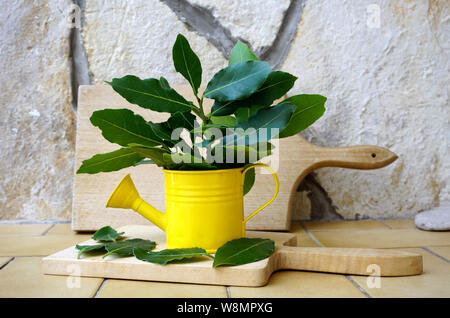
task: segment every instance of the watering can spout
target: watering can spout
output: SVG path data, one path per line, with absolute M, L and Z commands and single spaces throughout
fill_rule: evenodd
M 137 212 L 164 231 L 166 231 L 167 225 L 167 220 L 166 215 L 155 208 L 146 202 L 142 199 L 137 191 L 135 186 L 129 174 L 127 174 L 117 186 L 109 198 L 106 204 L 106 207 L 127 209 L 131 209 Z

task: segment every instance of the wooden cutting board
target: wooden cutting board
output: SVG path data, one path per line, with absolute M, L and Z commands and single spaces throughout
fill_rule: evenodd
M 263 162 L 270 164 L 277 172 L 280 182 L 280 189 L 277 198 L 267 207 L 251 219 L 245 226 L 250 230 L 289 230 L 294 202 L 294 195 L 299 184 L 308 173 L 320 167 L 339 167 L 357 169 L 374 169 L 384 167 L 397 159 L 396 155 L 384 148 L 373 146 L 361 146 L 334 148 L 318 147 L 307 142 L 299 135 L 273 141 L 281 156 L 274 155 L 264 158 Z M 129 224 L 150 224 L 147 220 L 135 212 L 127 210 L 105 208 L 106 201 L 116 186 L 125 175 L 129 173 L 143 199 L 161 211 L 165 209 L 163 171 L 154 165 L 142 165 L 113 172 L 92 175 L 84 174 L 74 175 L 72 222 L 72 229 L 76 231 L 94 231 L 106 225 L 117 227 Z M 119 148 L 119 146 L 108 142 L 103 138 L 99 129 L 91 124 L 89 119 L 94 110 L 109 108 L 127 108 L 153 122 L 165 121 L 169 114 L 154 112 L 129 103 L 107 85 L 94 85 L 90 86 L 80 86 L 78 101 L 77 134 L 75 160 L 75 172 L 80 166 L 82 161 L 96 154 L 109 152 Z M 245 217 L 247 216 L 272 197 L 275 187 L 272 176 L 258 167 L 255 185 L 245 197 L 244 203 Z M 186 86 L 173 87 L 187 99 L 194 100 L 191 90 Z M 207 104 L 204 108 L 208 111 L 212 104 Z
M 44 274 L 63 275 L 73 275 L 74 271 L 81 276 L 152 281 L 207 284 L 231 286 L 262 286 L 266 284 L 274 271 L 285 269 L 315 271 L 334 273 L 362 275 L 373 275 L 373 264 L 379 265 L 380 276 L 397 276 L 416 275 L 422 273 L 422 255 L 400 251 L 376 249 L 328 248 L 319 247 L 315 248 L 296 247 L 296 235 L 287 233 L 247 231 L 246 237 L 268 238 L 275 241 L 275 251 L 269 258 L 253 263 L 237 266 L 212 268 L 212 260 L 207 257 L 200 257 L 191 262 L 163 265 L 154 264 L 138 260 L 134 257 L 121 257 L 114 255 L 110 255 L 103 259 L 99 256 L 92 256 L 77 258 L 78 251 L 73 246 L 42 259 L 42 266 Z M 155 251 L 165 249 L 165 233 L 155 226 L 130 225 L 117 229 L 129 238 L 139 238 L 152 240 L 157 243 Z M 84 245 L 95 245 L 95 240 L 89 240 L 79 244 Z

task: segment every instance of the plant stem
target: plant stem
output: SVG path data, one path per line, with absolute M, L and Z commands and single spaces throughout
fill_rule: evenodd
M 103 255 L 102 259 L 103 259 L 109 255 L 113 254 L 114 253 L 119 250 L 126 248 L 124 247 L 119 247 L 121 248 L 114 249 L 108 252 L 104 255 Z
M 205 115 L 203 107 L 203 95 L 200 99 L 197 95 L 195 95 L 198 102 L 199 106 L 198 112 L 195 113 L 201 118 L 205 125 L 206 124 L 210 121 L 209 120 L 208 117 Z

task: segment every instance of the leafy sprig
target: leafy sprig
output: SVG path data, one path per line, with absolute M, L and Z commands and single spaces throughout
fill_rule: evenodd
M 288 93 L 295 84 L 297 77 L 284 71 L 272 70 L 268 63 L 259 60 L 246 44 L 238 41 L 230 54 L 228 66 L 220 70 L 211 78 L 203 92 L 199 90 L 202 83 L 202 68 L 200 60 L 185 37 L 179 33 L 173 46 L 172 55 L 175 70 L 187 80 L 195 97 L 195 101 L 187 100 L 172 88 L 165 77 L 144 79 L 131 75 L 113 79 L 107 83 L 128 102 L 153 111 L 169 113 L 170 117 L 165 122 L 153 123 L 127 109 L 107 109 L 95 111 L 90 118 L 92 124 L 99 128 L 105 139 L 121 147 L 109 153 L 98 154 L 84 161 L 76 173 L 93 173 L 108 172 L 142 164 L 155 164 L 166 169 L 187 170 L 222 169 L 242 167 L 271 154 L 258 147 L 273 138 L 285 138 L 296 134 L 307 128 L 323 115 L 325 108 L 326 96 L 304 94 L 294 95 L 281 102 L 276 102 Z M 212 159 L 218 147 L 239 145 L 245 153 L 258 152 L 258 156 L 239 161 L 229 162 Z M 249 128 L 253 128 L 257 131 L 267 128 L 277 128 L 280 134 L 267 135 L 263 138 L 259 134 L 249 135 Z M 210 113 L 205 113 L 204 102 L 211 98 L 214 102 Z M 224 135 L 216 139 L 207 131 L 212 128 L 220 130 Z M 172 133 L 179 128 L 189 133 L 175 139 Z M 178 158 L 183 158 L 183 165 L 173 161 Z M 251 188 L 251 178 L 247 178 L 246 186 Z M 247 131 L 241 134 L 235 132 L 240 128 Z
M 122 236 L 125 232 L 118 233 L 116 230 L 109 226 L 104 226 L 93 234 L 92 239 L 96 240 L 98 244 L 90 245 L 76 245 L 76 249 L 79 250 L 78 259 L 84 253 L 104 253 L 103 258 L 111 254 L 115 254 L 125 256 L 133 256 L 133 248 L 140 248 L 147 251 L 152 250 L 156 245 L 154 241 L 139 239 L 126 239 Z
M 208 253 L 204 249 L 196 247 L 190 248 L 166 249 L 154 252 L 152 251 L 156 246 L 156 242 L 149 240 L 144 240 L 139 238 L 127 239 L 121 236 L 124 232 L 119 233 L 114 229 L 109 226 L 105 226 L 93 234 L 92 238 L 98 242 L 92 245 L 75 245 L 78 252 L 78 259 L 83 254 L 91 255 L 101 253 L 103 258 L 113 254 L 121 256 L 134 256 L 139 260 L 162 265 L 177 262 L 189 260 L 205 256 L 213 259 L 212 267 L 241 265 L 257 261 L 266 258 L 272 254 L 274 250 L 274 243 L 271 239 L 251 238 L 243 238 L 232 240 L 228 242 L 218 249 L 214 256 Z

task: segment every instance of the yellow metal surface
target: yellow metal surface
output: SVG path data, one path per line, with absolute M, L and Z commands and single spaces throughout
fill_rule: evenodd
M 125 176 L 110 196 L 106 206 L 114 208 L 131 209 L 137 212 L 166 232 L 167 248 L 183 248 L 198 247 L 206 249 L 210 253 L 214 253 L 217 249 L 229 240 L 245 237 L 245 223 L 273 201 L 278 193 L 279 185 L 278 177 L 273 169 L 269 166 L 261 163 L 257 163 L 243 168 L 217 170 L 197 171 L 163 170 L 165 175 L 165 184 L 166 212 L 162 213 L 142 199 L 139 195 L 129 175 Z M 250 169 L 256 167 L 263 167 L 271 172 L 275 180 L 276 190 L 272 198 L 252 213 L 244 221 L 243 188 L 245 173 Z

